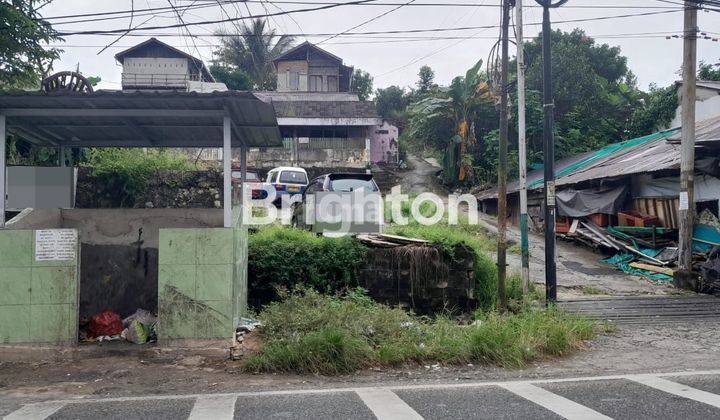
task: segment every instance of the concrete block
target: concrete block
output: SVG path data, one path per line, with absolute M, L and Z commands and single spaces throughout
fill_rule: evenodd
M 2 230 L 0 233 L 0 267 L 29 267 L 32 263 L 32 245 L 34 232 L 31 230 Z
M 222 265 L 198 265 L 196 277 L 196 293 L 195 295 L 198 300 L 227 300 L 231 299 L 232 287 L 233 265 L 228 264 Z
M 195 229 L 161 229 L 159 235 L 159 242 L 161 251 L 159 254 L 159 265 L 170 264 L 194 264 L 196 261 L 196 237 L 197 233 Z
M 233 260 L 233 230 L 229 228 L 215 228 L 211 229 L 196 229 L 197 235 L 196 249 L 197 261 L 198 264 L 232 264 Z
M 0 305 L 26 305 L 30 304 L 31 277 L 32 279 L 31 268 L 25 267 L 0 267 Z
M 51 304 L 47 305 L 30 305 L 30 341 L 48 343 L 71 342 L 78 340 L 74 335 L 77 327 L 77 309 L 75 305 L 71 304 Z
M 12 306 L 0 306 L 0 343 L 21 343 L 30 341 L 30 305 L 14 305 Z
M 32 305 L 41 304 L 75 304 L 77 299 L 77 276 L 75 267 L 37 267 L 32 269 L 32 275 L 30 299 Z

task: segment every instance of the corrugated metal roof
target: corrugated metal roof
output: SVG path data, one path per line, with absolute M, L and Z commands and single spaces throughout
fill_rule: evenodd
M 562 186 L 576 184 L 581 182 L 599 179 L 612 178 L 640 173 L 647 173 L 680 168 L 680 147 L 681 129 L 678 127 L 635 139 L 609 145 L 601 149 L 556 162 L 556 186 Z M 720 147 L 720 116 L 696 123 L 696 147 L 701 148 Z M 543 170 L 528 172 L 528 190 L 543 189 Z M 476 194 L 479 200 L 498 197 L 496 188 Z M 518 181 L 508 184 L 508 194 L 519 191 Z
M 53 93 L 18 91 L 0 92 L 0 113 L 6 114 L 8 130 L 35 143 L 76 147 L 221 147 L 223 143 L 223 116 L 230 116 L 233 125 L 232 134 L 233 146 L 240 146 L 242 141 L 250 147 L 270 147 L 283 145 L 272 104 L 265 103 L 251 93 L 234 91 L 206 93 L 165 91 L 161 92 L 130 92 L 101 90 L 93 93 L 57 92 Z
M 720 114 L 718 116 L 698 122 L 696 125 L 695 139 L 696 137 L 696 147 L 720 148 Z M 669 142 L 675 143 L 679 143 L 681 139 L 681 131 L 667 138 Z

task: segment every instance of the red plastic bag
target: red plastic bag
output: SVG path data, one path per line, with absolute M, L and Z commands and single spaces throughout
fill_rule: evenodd
M 91 337 L 107 336 L 111 336 L 119 334 L 123 331 L 122 319 L 119 315 L 109 310 L 106 310 L 93 316 L 90 321 L 89 332 Z

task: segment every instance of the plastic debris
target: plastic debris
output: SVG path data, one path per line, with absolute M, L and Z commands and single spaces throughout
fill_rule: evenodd
M 98 337 L 119 335 L 123 330 L 122 318 L 116 313 L 108 309 L 93 316 L 90 321 L 89 328 L 89 337 Z

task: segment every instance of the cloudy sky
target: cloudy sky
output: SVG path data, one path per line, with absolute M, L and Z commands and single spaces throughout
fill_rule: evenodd
M 486 58 L 499 33 L 500 0 L 414 0 L 377 0 L 361 5 L 345 5 L 324 10 L 289 14 L 270 18 L 269 23 L 278 33 L 297 34 L 297 41 L 320 42 L 322 47 L 344 59 L 345 63 L 370 72 L 374 77 L 374 87 L 386 87 L 390 85 L 410 86 L 416 83 L 418 68 L 426 63 L 435 70 L 437 83 L 445 84 L 481 59 Z M 232 23 L 216 23 L 169 29 L 142 29 L 150 27 L 178 24 L 178 16 L 168 8 L 171 3 L 181 11 L 184 23 L 209 21 L 312 8 L 352 0 L 279 0 L 275 2 L 252 0 L 245 4 L 238 1 L 218 0 L 56 0 L 41 11 L 62 32 L 135 28 L 134 35 L 117 40 L 117 36 L 83 35 L 67 35 L 64 43 L 54 44 L 64 50 L 54 70 L 75 69 L 78 65 L 83 74 L 102 77 L 101 88 L 118 89 L 121 71 L 113 55 L 154 35 L 166 42 L 209 62 L 219 41 L 211 35 L 219 30 L 233 31 Z M 677 79 L 682 60 L 682 39 L 665 37 L 682 32 L 682 13 L 679 0 L 570 0 L 566 5 L 552 12 L 553 27 L 568 30 L 582 28 L 599 42 L 621 47 L 642 89 L 653 83 L 664 86 Z M 542 12 L 532 0 L 524 0 L 525 35 L 538 35 Z M 710 37 L 720 37 L 720 11 L 712 12 L 704 11 L 699 13 L 699 28 Z M 720 42 L 702 39 L 698 44 L 698 59 L 715 63 L 720 62 Z M 63 16 L 130 10 L 133 4 L 137 12 L 131 24 L 128 14 L 59 18 Z M 341 35 L 328 40 L 325 34 L 421 30 L 442 29 L 442 31 L 409 33 Z M 115 41 L 114 45 L 101 52 L 104 46 Z M 90 19 L 104 19 L 90 22 L 76 22 Z

